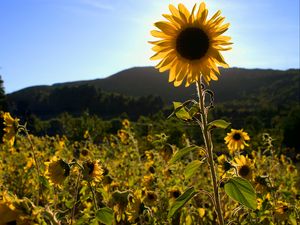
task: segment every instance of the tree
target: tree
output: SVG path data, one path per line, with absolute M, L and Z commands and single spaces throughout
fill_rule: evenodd
M 0 111 L 4 111 L 7 110 L 7 103 L 6 98 L 5 91 L 3 83 L 4 83 L 0 74 Z

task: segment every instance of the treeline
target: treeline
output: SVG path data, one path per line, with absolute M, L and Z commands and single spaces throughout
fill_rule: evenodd
M 51 88 L 45 88 L 39 89 L 27 95 L 26 92 L 16 97 L 12 100 L 8 97 L 10 111 L 21 118 L 33 115 L 44 120 L 54 118 L 67 111 L 72 116 L 80 116 L 86 111 L 88 111 L 90 115 L 95 115 L 104 119 L 110 119 L 123 114 L 128 116 L 131 119 L 136 120 L 140 115 L 144 115 L 148 116 L 157 112 L 163 108 L 163 103 L 160 97 L 151 95 L 147 96 L 137 97 L 126 96 L 122 94 L 105 92 L 90 85 L 81 85 L 77 86 L 66 86 Z

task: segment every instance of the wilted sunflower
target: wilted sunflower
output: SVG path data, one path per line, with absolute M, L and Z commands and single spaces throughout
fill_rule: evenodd
M 240 155 L 242 156 L 235 157 L 234 160 L 235 160 L 238 173 L 238 175 L 246 179 L 247 179 L 251 180 L 253 175 L 253 168 L 254 166 L 252 160 L 247 157 L 248 156 Z
M 9 112 L 4 112 L 6 113 L 2 113 L 2 115 L 1 115 L 4 121 L 3 123 L 5 127 L 4 128 L 5 133 L 3 137 L 3 141 L 4 143 L 8 143 L 11 146 L 13 146 L 15 139 L 16 134 L 17 134 L 19 122 L 19 119 L 15 118 L 12 118 L 12 117 Z
M 153 60 L 161 60 L 156 67 L 161 73 L 169 69 L 169 82 L 174 82 L 174 86 L 178 86 L 182 84 L 183 80 L 186 79 L 186 87 L 198 80 L 199 82 L 201 75 L 208 84 L 210 80 L 218 80 L 219 71 L 218 66 L 229 67 L 219 51 L 230 50 L 230 37 L 221 35 L 229 28 L 229 23 L 223 24 L 225 17 L 220 16 L 221 10 L 218 11 L 207 21 L 208 10 L 206 8 L 205 3 L 201 3 L 197 10 L 196 3 L 191 12 L 182 4 L 178 4 L 178 9 L 170 3 L 169 8 L 171 15 L 167 14 L 162 15 L 169 21 L 161 21 L 154 24 L 160 31 L 154 30 L 150 32 L 154 37 L 162 39 L 161 40 L 149 42 L 155 46 L 152 49 L 157 53 L 150 58 Z
M 245 131 L 244 133 L 243 129 L 237 130 L 232 128 L 230 133 L 227 133 L 227 136 L 223 139 L 225 140 L 225 144 L 227 144 L 227 147 L 232 155 L 235 150 L 239 150 L 244 149 L 245 146 L 250 146 L 245 142 L 251 139 L 250 138 L 249 136 Z
M 84 171 L 84 178 L 87 180 L 99 182 L 103 179 L 103 174 L 104 172 L 100 163 L 98 160 L 92 161 L 88 160 L 90 161 L 85 161 L 83 165 Z
M 60 186 L 69 175 L 70 173 L 70 167 L 68 163 L 67 163 L 63 160 L 56 157 L 54 157 L 50 162 L 46 162 L 46 177 L 50 180 L 52 184 Z

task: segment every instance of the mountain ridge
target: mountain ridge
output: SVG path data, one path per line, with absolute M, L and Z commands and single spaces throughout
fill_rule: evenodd
M 195 87 L 191 86 L 185 89 L 184 85 L 178 87 L 174 87 L 173 84 L 168 82 L 168 72 L 160 73 L 153 67 L 132 67 L 134 68 L 125 69 L 105 78 L 57 83 L 50 85 L 41 85 L 28 87 L 9 94 L 7 95 L 10 96 L 26 95 L 27 93 L 32 94 L 44 90 L 52 90 L 56 88 L 71 87 L 83 85 L 90 85 L 107 92 L 113 92 L 130 96 L 137 97 L 152 95 L 157 95 L 161 97 L 165 103 L 169 103 L 177 99 L 177 100 L 182 101 L 188 98 L 195 98 Z M 255 69 L 233 68 L 221 69 L 221 75 L 218 82 L 212 81 L 210 87 L 216 94 L 216 102 L 220 102 L 233 100 L 235 98 L 239 98 L 252 90 L 256 91 L 258 89 L 268 86 L 272 82 L 279 79 L 287 81 L 292 76 L 299 75 L 299 69 L 280 70 L 266 69 Z M 244 84 L 244 88 L 240 86 Z

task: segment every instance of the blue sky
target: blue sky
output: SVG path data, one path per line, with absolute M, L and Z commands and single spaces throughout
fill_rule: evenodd
M 7 94 L 25 87 L 36 85 L 50 84 L 69 81 L 93 79 L 106 77 L 124 69 L 136 66 L 152 66 L 156 63 L 149 60 L 152 53 L 148 40 L 154 40 L 149 33 L 153 28 L 153 23 L 163 19 L 161 13 L 168 13 L 168 4 L 177 4 L 181 2 L 190 8 L 201 1 L 184 0 L 180 1 L 150 0 L 0 0 L 0 71 Z M 291 68 L 299 68 L 299 0 L 207 0 L 206 3 L 211 15 L 220 8 L 227 21 L 232 24 L 226 34 L 232 36 L 234 44 L 232 50 L 224 54 L 226 61 L 233 67 L 286 69 Z

